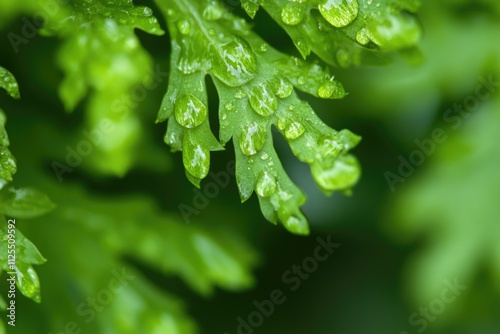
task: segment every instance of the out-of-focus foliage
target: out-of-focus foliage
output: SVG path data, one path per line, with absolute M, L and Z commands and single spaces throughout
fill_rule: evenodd
M 417 67 L 400 64 L 384 72 L 388 80 L 379 81 L 380 69 L 368 70 L 358 78 L 361 90 L 373 87 L 374 94 L 381 98 L 369 99 L 369 107 L 362 102 L 356 106 L 368 115 L 385 120 L 389 129 L 400 138 L 400 144 L 407 152 L 405 158 L 414 150 L 422 150 L 414 144 L 415 139 L 423 140 L 432 138 L 432 131 L 438 128 L 445 130 L 446 142 L 436 144 L 430 155 L 425 156 L 423 165 L 415 167 L 415 172 L 398 185 L 390 202 L 391 218 L 383 224 L 393 239 L 416 244 L 424 242 L 408 262 L 404 276 L 409 294 L 415 306 L 424 305 L 439 296 L 443 288 L 443 281 L 457 279 L 468 287 L 467 294 L 456 305 L 484 305 L 483 315 L 495 312 L 487 308 L 496 297 L 487 298 L 484 290 L 475 288 L 486 282 L 486 287 L 498 290 L 499 257 L 498 242 L 500 235 L 498 216 L 499 180 L 498 175 L 500 151 L 496 142 L 499 120 L 500 47 L 491 41 L 497 39 L 500 28 L 497 1 L 430 1 L 424 3 L 420 16 L 427 32 L 421 46 L 426 59 Z M 470 104 L 471 98 L 480 102 L 471 110 L 463 105 L 466 100 Z M 419 126 L 411 127 L 407 125 L 412 119 Z M 399 162 L 396 155 L 393 160 L 395 170 Z M 476 95 L 479 86 L 481 98 Z M 449 322 L 457 321 L 450 317 Z M 469 318 L 464 316 L 463 323 Z
M 492 138 L 496 137 L 500 120 L 500 98 L 496 97 L 487 102 L 468 119 L 464 120 L 465 124 L 444 143 L 439 148 L 435 156 L 431 157 L 429 169 L 421 174 L 400 197 L 397 204 L 397 216 L 401 224 L 397 234 L 401 237 L 417 237 L 424 233 L 433 236 L 428 246 L 413 259 L 410 269 L 411 277 L 410 283 L 418 298 L 424 301 L 438 295 L 442 288 L 442 280 L 449 278 L 458 278 L 466 282 L 472 282 L 478 273 L 486 267 L 492 281 L 500 293 L 500 242 L 499 207 L 493 204 L 500 198 L 500 152 L 498 144 Z
M 500 30 L 499 13 L 494 10 L 499 4 L 495 1 L 484 1 L 480 3 L 469 1 L 426 2 L 420 14 L 428 33 L 421 46 L 426 60 L 416 68 L 401 64 L 385 74 L 389 79 L 374 87 L 381 99 L 370 100 L 370 107 L 379 113 L 376 117 L 387 117 L 381 110 L 392 110 L 390 117 L 399 120 L 393 123 L 394 131 L 400 136 L 410 152 L 420 149 L 414 144 L 415 137 L 421 140 L 432 138 L 432 130 L 443 128 L 447 139 L 444 143 L 433 143 L 437 146 L 424 160 L 426 165 L 415 168 L 416 172 L 399 185 L 394 194 L 392 223 L 384 225 L 397 240 L 417 240 L 426 235 L 429 239 L 429 245 L 416 254 L 407 269 L 408 287 L 416 304 L 425 303 L 438 295 L 443 287 L 443 280 L 458 278 L 471 285 L 485 269 L 490 273 L 491 282 L 498 282 L 498 241 L 500 237 L 496 200 L 498 196 L 498 168 L 500 152 L 494 140 L 498 125 L 500 66 L 500 46 L 490 42 L 497 37 Z M 379 70 L 365 73 L 360 79 L 368 86 L 373 85 L 377 80 Z M 403 125 L 403 118 L 415 117 L 421 121 L 420 126 L 412 129 Z M 472 99 L 479 101 L 472 112 L 464 104 Z M 392 109 L 387 105 L 387 100 L 393 105 Z M 480 98 L 476 95 L 480 86 Z M 440 108 L 439 102 L 446 101 Z
M 141 151 L 149 150 L 153 147 L 147 130 L 137 106 L 154 87 L 158 86 L 165 77 L 165 71 L 153 66 L 151 57 L 141 45 L 134 31 L 135 28 L 157 35 L 164 34 L 150 8 L 142 6 L 135 6 L 129 1 L 87 1 L 79 0 L 65 6 L 59 5 L 41 30 L 41 34 L 48 36 L 56 36 L 63 40 L 57 61 L 64 72 L 65 77 L 59 88 L 60 96 L 67 110 L 72 112 L 85 96 L 90 96 L 86 103 L 86 128 L 99 130 L 105 133 L 105 138 L 95 139 L 99 144 L 87 163 L 93 169 L 104 174 L 123 176 L 141 158 Z
M 40 284 L 37 273 L 32 266 L 43 264 L 45 260 L 34 244 L 24 237 L 16 225 L 16 218 L 33 218 L 44 214 L 53 209 L 53 204 L 46 196 L 35 189 L 27 188 L 17 189 L 6 184 L 13 181 L 12 177 L 17 171 L 16 161 L 9 149 L 9 139 L 5 128 L 6 116 L 0 108 L 0 265 L 0 277 L 3 270 L 10 276 L 14 276 L 17 287 L 23 295 L 37 302 L 41 302 Z M 4 88 L 8 94 L 15 98 L 20 96 L 17 82 L 12 74 L 0 66 L 0 88 Z M 7 310 L 7 304 L 0 295 L 0 310 Z M 3 318 L 0 322 L 0 333 L 5 333 Z M 6 216 L 14 218 L 7 220 Z
M 250 286 L 254 282 L 249 270 L 255 265 L 256 257 L 254 253 L 238 235 L 213 227 L 202 228 L 184 224 L 181 220 L 172 215 L 159 212 L 151 200 L 140 196 L 114 199 L 101 198 L 78 187 L 47 180 L 44 188 L 58 204 L 60 208 L 46 218 L 50 221 L 43 228 L 58 231 L 49 236 L 40 229 L 37 241 L 46 247 L 45 255 L 49 258 L 59 259 L 57 264 L 47 264 L 50 278 L 46 283 L 47 295 L 44 301 L 53 321 L 49 323 L 49 329 L 56 332 L 64 328 L 68 321 L 74 320 L 82 331 L 100 333 L 176 333 L 189 334 L 198 332 L 196 324 L 187 313 L 183 302 L 172 294 L 161 291 L 131 265 L 122 259 L 127 258 L 152 268 L 168 276 L 178 276 L 191 288 L 203 295 L 210 295 L 218 287 L 236 291 Z M 112 303 L 99 305 L 95 308 L 86 302 L 88 296 L 95 296 L 97 292 L 107 288 L 116 276 L 125 277 L 120 283 L 123 287 L 111 292 Z M 67 239 L 66 235 L 78 235 L 77 240 Z M 62 248 L 65 252 L 63 259 L 58 253 Z

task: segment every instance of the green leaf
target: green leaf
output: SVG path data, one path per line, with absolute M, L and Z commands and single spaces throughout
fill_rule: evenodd
M 48 20 L 41 32 L 46 35 L 57 36 L 64 41 L 56 59 L 66 75 L 59 88 L 60 96 L 67 110 L 72 111 L 88 94 L 89 98 L 86 108 L 86 128 L 82 132 L 102 131 L 101 140 L 94 140 L 91 147 L 92 153 L 86 161 L 98 173 L 122 176 L 127 172 L 145 147 L 152 147 L 139 112 L 136 112 L 140 102 L 159 84 L 165 75 L 157 66 L 153 68 L 151 56 L 142 47 L 134 31 L 136 28 L 155 35 L 164 34 L 150 8 L 142 6 L 135 6 L 129 0 L 118 0 L 111 2 L 99 0 L 89 1 L 77 0 L 65 6 L 59 6 L 57 14 Z
M 214 229 L 193 228 L 182 223 L 178 218 L 157 212 L 151 202 L 143 198 L 132 198 L 124 200 L 115 200 L 107 199 L 105 203 L 96 197 L 92 198 L 70 193 L 66 189 L 65 194 L 69 198 L 63 210 L 64 215 L 60 219 L 66 223 L 77 224 L 87 229 L 99 231 L 99 238 L 113 254 L 125 254 L 144 262 L 168 274 L 178 275 L 194 289 L 203 294 L 211 294 L 215 285 L 228 289 L 240 290 L 251 285 L 253 280 L 249 270 L 255 262 L 255 256 L 243 241 L 234 242 L 235 235 Z M 136 222 L 143 221 L 142 225 Z
M 18 84 L 14 76 L 8 71 L 4 68 L 0 66 L 0 88 L 1 88 L 5 89 L 10 96 L 16 99 L 19 99 L 20 97 Z
M 46 261 L 35 246 L 21 233 L 17 227 L 11 228 L 8 224 L 12 225 L 10 220 L 7 222 L 2 216 L 0 230 L 0 261 L 3 270 L 8 273 L 15 272 L 17 286 L 23 295 L 37 302 L 41 302 L 40 283 L 37 274 L 31 265 L 38 265 L 42 264 Z M 9 264 L 7 254 L 9 236 L 15 236 L 15 265 Z
M 12 176 L 17 172 L 16 160 L 8 148 L 10 144 L 7 133 L 5 129 L 6 117 L 2 110 L 0 108 L 0 189 L 4 187 L 7 183 L 13 180 Z
M 35 246 L 15 227 L 15 220 L 6 220 L 4 215 L 19 218 L 32 218 L 43 214 L 53 209 L 54 205 L 45 195 L 36 190 L 29 188 L 16 189 L 12 187 L 6 188 L 6 184 L 12 181 L 12 177 L 17 171 L 16 161 L 8 148 L 10 143 L 5 129 L 6 117 L 0 109 L 0 253 L 0 274 L 2 269 L 9 273 L 15 272 L 17 286 L 21 293 L 37 302 L 41 302 L 40 283 L 36 271 L 32 268 L 32 264 L 41 264 L 46 261 Z M 11 73 L 0 67 L 0 87 L 5 88 L 12 97 L 19 98 L 18 84 Z M 15 237 L 15 264 L 9 264 L 9 236 Z M 5 331 L 3 324 L 0 320 L 0 333 Z M 0 299 L 0 308 L 4 307 L 5 301 Z
M 192 334 L 197 332 L 196 324 L 190 317 L 186 315 L 186 309 L 181 301 L 176 297 L 162 291 L 154 286 L 146 279 L 141 277 L 139 273 L 134 272 L 135 277 L 126 289 L 116 295 L 115 301 L 105 313 L 108 316 L 106 321 L 102 321 L 101 328 L 106 328 L 110 323 L 114 323 L 113 330 L 126 334 L 132 334 L 141 332 L 150 333 L 169 333 Z
M 55 206 L 46 195 L 35 189 L 29 188 L 22 188 L 18 189 L 11 187 L 7 188 L 3 188 L 0 192 L 0 213 L 11 217 L 22 218 L 31 218 L 39 216 L 51 211 Z
M 171 69 L 169 85 L 157 118 L 158 123 L 169 119 L 165 141 L 175 151 L 182 150 L 184 166 L 189 180 L 196 185 L 208 174 L 210 151 L 220 150 L 229 140 L 233 140 L 235 148 L 237 182 L 242 201 L 247 200 L 256 189 L 264 216 L 275 224 L 279 219 L 289 231 L 299 234 L 307 234 L 309 230 L 306 220 L 299 207 L 305 202 L 305 197 L 287 176 L 273 147 L 272 126 L 276 127 L 289 144 L 296 156 L 311 166 L 312 173 L 320 188 L 328 194 L 335 190 L 349 191 L 359 178 L 359 167 L 356 159 L 346 153 L 360 141 L 358 137 L 347 131 L 338 132 L 330 128 L 319 119 L 308 104 L 300 100 L 294 90 L 298 89 L 320 98 L 329 99 L 343 98 L 346 94 L 342 84 L 335 80 L 328 69 L 278 52 L 252 31 L 245 21 L 234 16 L 214 3 L 203 5 L 180 0 L 169 3 L 157 3 L 166 15 L 172 42 Z M 207 115 L 207 96 L 204 78 L 207 74 L 211 75 L 219 94 L 220 144 L 211 131 Z
M 259 3 L 269 14 L 290 36 L 303 57 L 308 56 L 312 51 L 329 64 L 343 67 L 373 63 L 381 63 L 385 60 L 377 51 L 391 52 L 415 47 L 421 35 L 420 28 L 414 16 L 408 13 L 415 13 L 420 5 L 420 0 L 384 0 L 380 1 L 364 0 L 307 0 L 301 1 L 273 0 L 260 0 Z M 248 6 L 252 1 L 243 1 L 243 7 Z

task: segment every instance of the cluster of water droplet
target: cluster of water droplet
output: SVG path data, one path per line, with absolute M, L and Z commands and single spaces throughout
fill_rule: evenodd
M 357 160 L 352 156 L 346 153 L 359 142 L 360 138 L 345 130 L 332 136 L 325 137 L 318 139 L 318 147 L 317 156 L 322 158 L 315 160 L 311 167 L 313 176 L 320 187 L 324 190 L 328 192 L 336 190 L 343 190 L 351 188 L 357 181 L 359 177 L 359 173 L 360 169 Z
M 316 96 L 327 99 L 339 99 L 344 97 L 346 93 L 342 84 L 335 80 L 333 76 L 330 76 L 329 72 L 318 64 L 309 64 L 295 57 L 290 57 L 289 60 L 283 63 L 282 69 L 294 86 L 301 90 Z
M 206 74 L 211 74 L 219 94 L 220 141 L 224 144 L 232 138 L 236 147 L 236 176 L 241 198 L 246 201 L 255 190 L 265 217 L 274 223 L 278 218 L 286 228 L 296 233 L 308 233 L 307 221 L 298 208 L 305 202 L 304 196 L 287 176 L 272 145 L 271 125 L 275 125 L 288 142 L 299 159 L 310 164 L 315 178 L 322 189 L 346 188 L 356 180 L 355 171 L 345 166 L 357 167 L 344 154 L 348 149 L 341 138 L 319 120 L 307 103 L 301 101 L 294 92 L 294 87 L 324 99 L 342 98 L 346 95 L 343 86 L 331 76 L 328 70 L 316 63 L 311 64 L 297 58 L 284 55 L 273 49 L 256 35 L 251 33 L 246 23 L 235 19 L 216 2 L 209 0 L 205 5 L 190 6 L 189 10 L 198 10 L 191 14 L 181 8 L 167 10 L 173 31 L 172 58 L 175 82 L 171 82 L 164 103 L 169 111 L 161 111 L 161 121 L 173 115 L 167 131 L 166 141 L 183 152 L 183 161 L 188 178 L 202 179 L 208 174 L 212 147 L 207 145 L 208 113 L 204 89 L 198 90 L 193 81 L 196 76 L 201 82 Z M 330 27 L 343 27 L 353 22 L 358 14 L 358 4 L 356 0 L 326 0 L 317 5 L 317 17 Z M 297 26 L 305 22 L 310 10 L 311 1 L 294 0 L 279 9 L 283 24 L 287 26 Z M 242 7 L 253 17 L 260 6 L 257 0 L 243 0 Z M 321 135 L 331 130 L 330 136 Z M 349 54 L 345 55 L 338 56 L 349 58 Z M 202 50 L 193 46 L 202 46 Z

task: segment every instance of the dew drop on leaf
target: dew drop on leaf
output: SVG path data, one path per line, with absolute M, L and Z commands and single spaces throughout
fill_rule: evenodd
M 286 119 L 284 118 L 278 118 L 277 123 L 277 128 L 281 131 L 282 131 L 286 128 L 287 124 L 288 124 Z
M 319 154 L 323 157 L 334 157 L 336 156 L 342 151 L 343 147 L 335 138 L 329 137 L 322 137 L 321 139 L 320 137 L 318 144 L 318 148 Z
M 254 122 L 245 126 L 240 136 L 239 141 L 239 145 L 241 150 L 245 155 L 250 156 L 254 155 L 260 151 L 264 145 L 266 141 L 266 131 L 264 127 L 260 126 L 255 122 Z
M 317 92 L 319 97 L 324 98 L 343 98 L 345 95 L 345 91 L 343 87 L 339 82 L 335 81 L 328 80 L 319 87 Z
M 256 190 L 257 194 L 262 197 L 269 197 L 275 193 L 277 189 L 277 185 L 275 177 L 271 175 L 271 174 L 267 172 L 263 172 L 259 178 L 258 178 L 255 190 Z
M 288 230 L 294 233 L 299 234 L 305 235 L 309 233 L 309 229 L 307 221 L 298 217 L 294 215 L 290 215 L 284 220 L 283 224 Z
M 183 147 L 183 163 L 186 170 L 188 172 L 193 176 L 202 179 L 208 175 L 210 164 L 210 151 L 199 144 L 192 143 L 188 140 L 185 140 Z
M 260 83 L 252 88 L 251 92 L 249 94 L 249 98 L 250 104 L 256 113 L 262 116 L 268 116 L 272 114 L 277 110 L 278 106 L 278 101 L 276 97 L 272 91 L 264 84 Z
M 284 23 L 288 25 L 296 25 L 300 23 L 303 19 L 304 18 L 304 14 L 302 10 L 298 7 L 290 5 L 287 5 L 282 9 L 281 14 L 281 18 L 283 22 Z
M 360 176 L 360 170 L 358 162 L 353 156 L 348 155 L 346 156 L 342 156 L 335 160 L 332 165 L 326 166 L 319 162 L 312 165 L 311 171 L 315 180 L 322 189 L 329 191 L 348 189 L 352 187 L 358 180 Z
M 364 45 L 368 44 L 370 41 L 370 40 L 367 29 L 365 28 L 363 28 L 359 30 L 356 35 L 356 40 L 359 44 Z
M 246 96 L 246 95 L 245 91 L 240 89 L 240 90 L 237 91 L 234 96 L 235 98 L 240 99 Z
M 191 25 L 189 21 L 190 20 L 184 19 L 177 21 L 177 27 L 179 31 L 182 35 L 189 35 L 191 31 Z
M 273 82 L 273 90 L 277 97 L 281 98 L 285 98 L 291 95 L 291 94 L 293 90 L 293 86 L 288 80 L 281 78 L 277 79 Z
M 255 18 L 254 17 L 259 8 L 259 5 L 255 2 L 251 0 L 247 0 L 247 1 L 242 2 L 242 7 L 251 18 Z
M 214 21 L 219 19 L 222 17 L 224 9 L 223 8 L 220 4 L 219 2 L 214 1 L 210 1 L 210 2 L 205 8 L 203 12 L 203 17 L 208 20 L 210 21 Z
M 228 102 L 225 104 L 225 108 L 228 112 L 229 111 L 233 110 L 235 106 L 234 103 L 230 102 Z
M 357 0 L 327 0 L 318 7 L 321 14 L 329 23 L 338 28 L 346 26 L 352 22 L 356 18 L 358 14 L 358 4 Z
M 207 117 L 208 112 L 206 106 L 199 100 L 194 96 L 190 94 L 185 94 L 178 98 L 175 104 L 174 111 L 175 118 L 178 123 L 183 126 L 187 128 L 194 128 L 200 125 Z
M 217 50 L 217 54 L 214 55 L 212 72 L 216 77 L 227 85 L 231 87 L 239 86 L 251 80 L 255 75 L 257 68 L 257 64 L 255 56 L 249 44 L 243 39 L 238 37 L 232 41 L 222 45 Z
M 305 132 L 305 128 L 303 124 L 299 122 L 295 121 L 294 121 L 286 128 L 285 133 L 285 137 L 289 140 L 293 140 L 298 138 Z

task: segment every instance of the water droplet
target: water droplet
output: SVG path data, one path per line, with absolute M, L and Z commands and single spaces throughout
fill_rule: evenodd
M 329 137 L 324 137 L 319 139 L 318 144 L 318 151 L 321 156 L 326 157 L 335 157 L 342 151 L 343 147 L 335 138 Z
M 233 110 L 235 106 L 234 103 L 230 102 L 227 102 L 225 105 L 225 109 L 229 111 Z
M 179 57 L 177 65 L 177 68 L 186 74 L 195 73 L 193 72 L 199 71 L 202 67 L 206 67 L 206 59 L 202 58 L 201 59 L 202 55 L 200 55 L 199 50 L 191 45 L 188 45 L 181 48 Z
M 255 2 L 252 0 L 248 0 L 246 1 L 242 1 L 242 7 L 251 18 L 255 18 L 254 17 L 259 8 L 259 4 Z
M 293 90 L 293 85 L 287 80 L 282 78 L 278 78 L 273 84 L 274 92 L 278 98 L 285 98 L 291 95 Z
M 281 14 L 281 18 L 284 23 L 288 25 L 296 25 L 300 23 L 303 20 L 304 16 L 303 10 L 299 7 L 291 5 L 287 5 L 282 9 Z
M 283 131 L 286 127 L 288 123 L 286 119 L 284 118 L 278 118 L 277 125 L 278 129 L 281 131 Z
M 287 229 L 293 233 L 297 234 L 306 235 L 309 233 L 309 227 L 307 221 L 303 218 L 298 217 L 294 215 L 290 215 L 284 219 L 283 225 L 287 228 Z
M 257 69 L 257 64 L 255 56 L 249 44 L 243 39 L 239 37 L 232 41 L 222 45 L 217 49 L 217 53 L 214 57 L 212 72 L 216 77 L 226 84 L 231 87 L 239 86 L 251 80 L 255 74 Z
M 183 146 L 183 163 L 186 170 L 193 176 L 197 178 L 202 179 L 208 175 L 210 164 L 210 154 L 209 150 L 198 144 L 190 142 L 186 139 Z
M 245 91 L 240 89 L 240 90 L 237 91 L 234 96 L 235 98 L 240 99 L 246 96 L 246 95 Z
M 262 197 L 269 197 L 273 195 L 276 191 L 277 189 L 277 185 L 276 178 L 269 173 L 267 172 L 263 172 L 259 178 L 258 178 L 255 190 L 256 190 L 257 194 Z
M 347 156 L 342 156 L 337 159 L 330 165 L 324 165 L 321 163 L 316 163 L 312 165 L 311 170 L 313 176 L 315 180 L 321 188 L 328 191 L 349 189 L 351 187 L 357 182 L 360 176 L 360 169 L 357 161 L 352 155 L 345 155 Z
M 321 5 L 320 4 L 318 8 L 324 18 L 331 24 L 336 27 L 342 27 L 346 26 L 352 22 L 357 16 L 358 12 L 358 4 L 357 0 L 328 0 Z
M 249 98 L 250 103 L 255 112 L 263 116 L 268 116 L 272 114 L 277 110 L 278 106 L 278 101 L 274 94 L 262 83 L 260 83 L 252 88 Z
M 324 98 L 343 98 L 345 95 L 345 91 L 342 85 L 337 81 L 333 81 L 329 80 L 322 84 L 318 89 L 317 93 L 319 97 Z
M 261 156 L 262 161 L 263 160 L 267 160 L 269 157 L 269 155 L 268 154 L 264 152 Z
M 185 94 L 178 98 L 175 104 L 174 110 L 175 114 L 175 118 L 178 123 L 182 126 L 188 128 L 194 128 L 200 125 L 207 117 L 207 109 L 205 105 L 198 99 L 194 96 L 190 94 Z
M 249 156 L 254 155 L 260 151 L 264 145 L 266 141 L 266 131 L 264 127 L 260 126 L 255 122 L 254 122 L 245 126 L 239 138 L 239 145 L 241 150 L 245 155 Z
M 259 48 L 259 51 L 262 52 L 267 52 L 268 48 L 268 45 L 266 43 L 262 43 Z
M 152 9 L 147 7 L 145 7 L 143 11 L 144 15 L 147 16 L 151 16 L 153 13 Z
M 359 30 L 356 35 L 356 40 L 359 44 L 364 45 L 368 44 L 370 41 L 369 34 L 366 28 L 363 28 Z
M 220 4 L 219 2 L 211 1 L 205 8 L 203 12 L 203 14 L 204 18 L 210 21 L 218 20 L 222 17 L 224 10 L 224 9 Z
M 191 30 L 191 25 L 189 21 L 190 20 L 184 19 L 177 21 L 177 27 L 182 35 L 189 35 Z
M 286 128 L 285 133 L 285 137 L 289 140 L 293 140 L 298 138 L 305 132 L 305 128 L 303 124 L 299 123 L 301 122 L 294 121 Z

